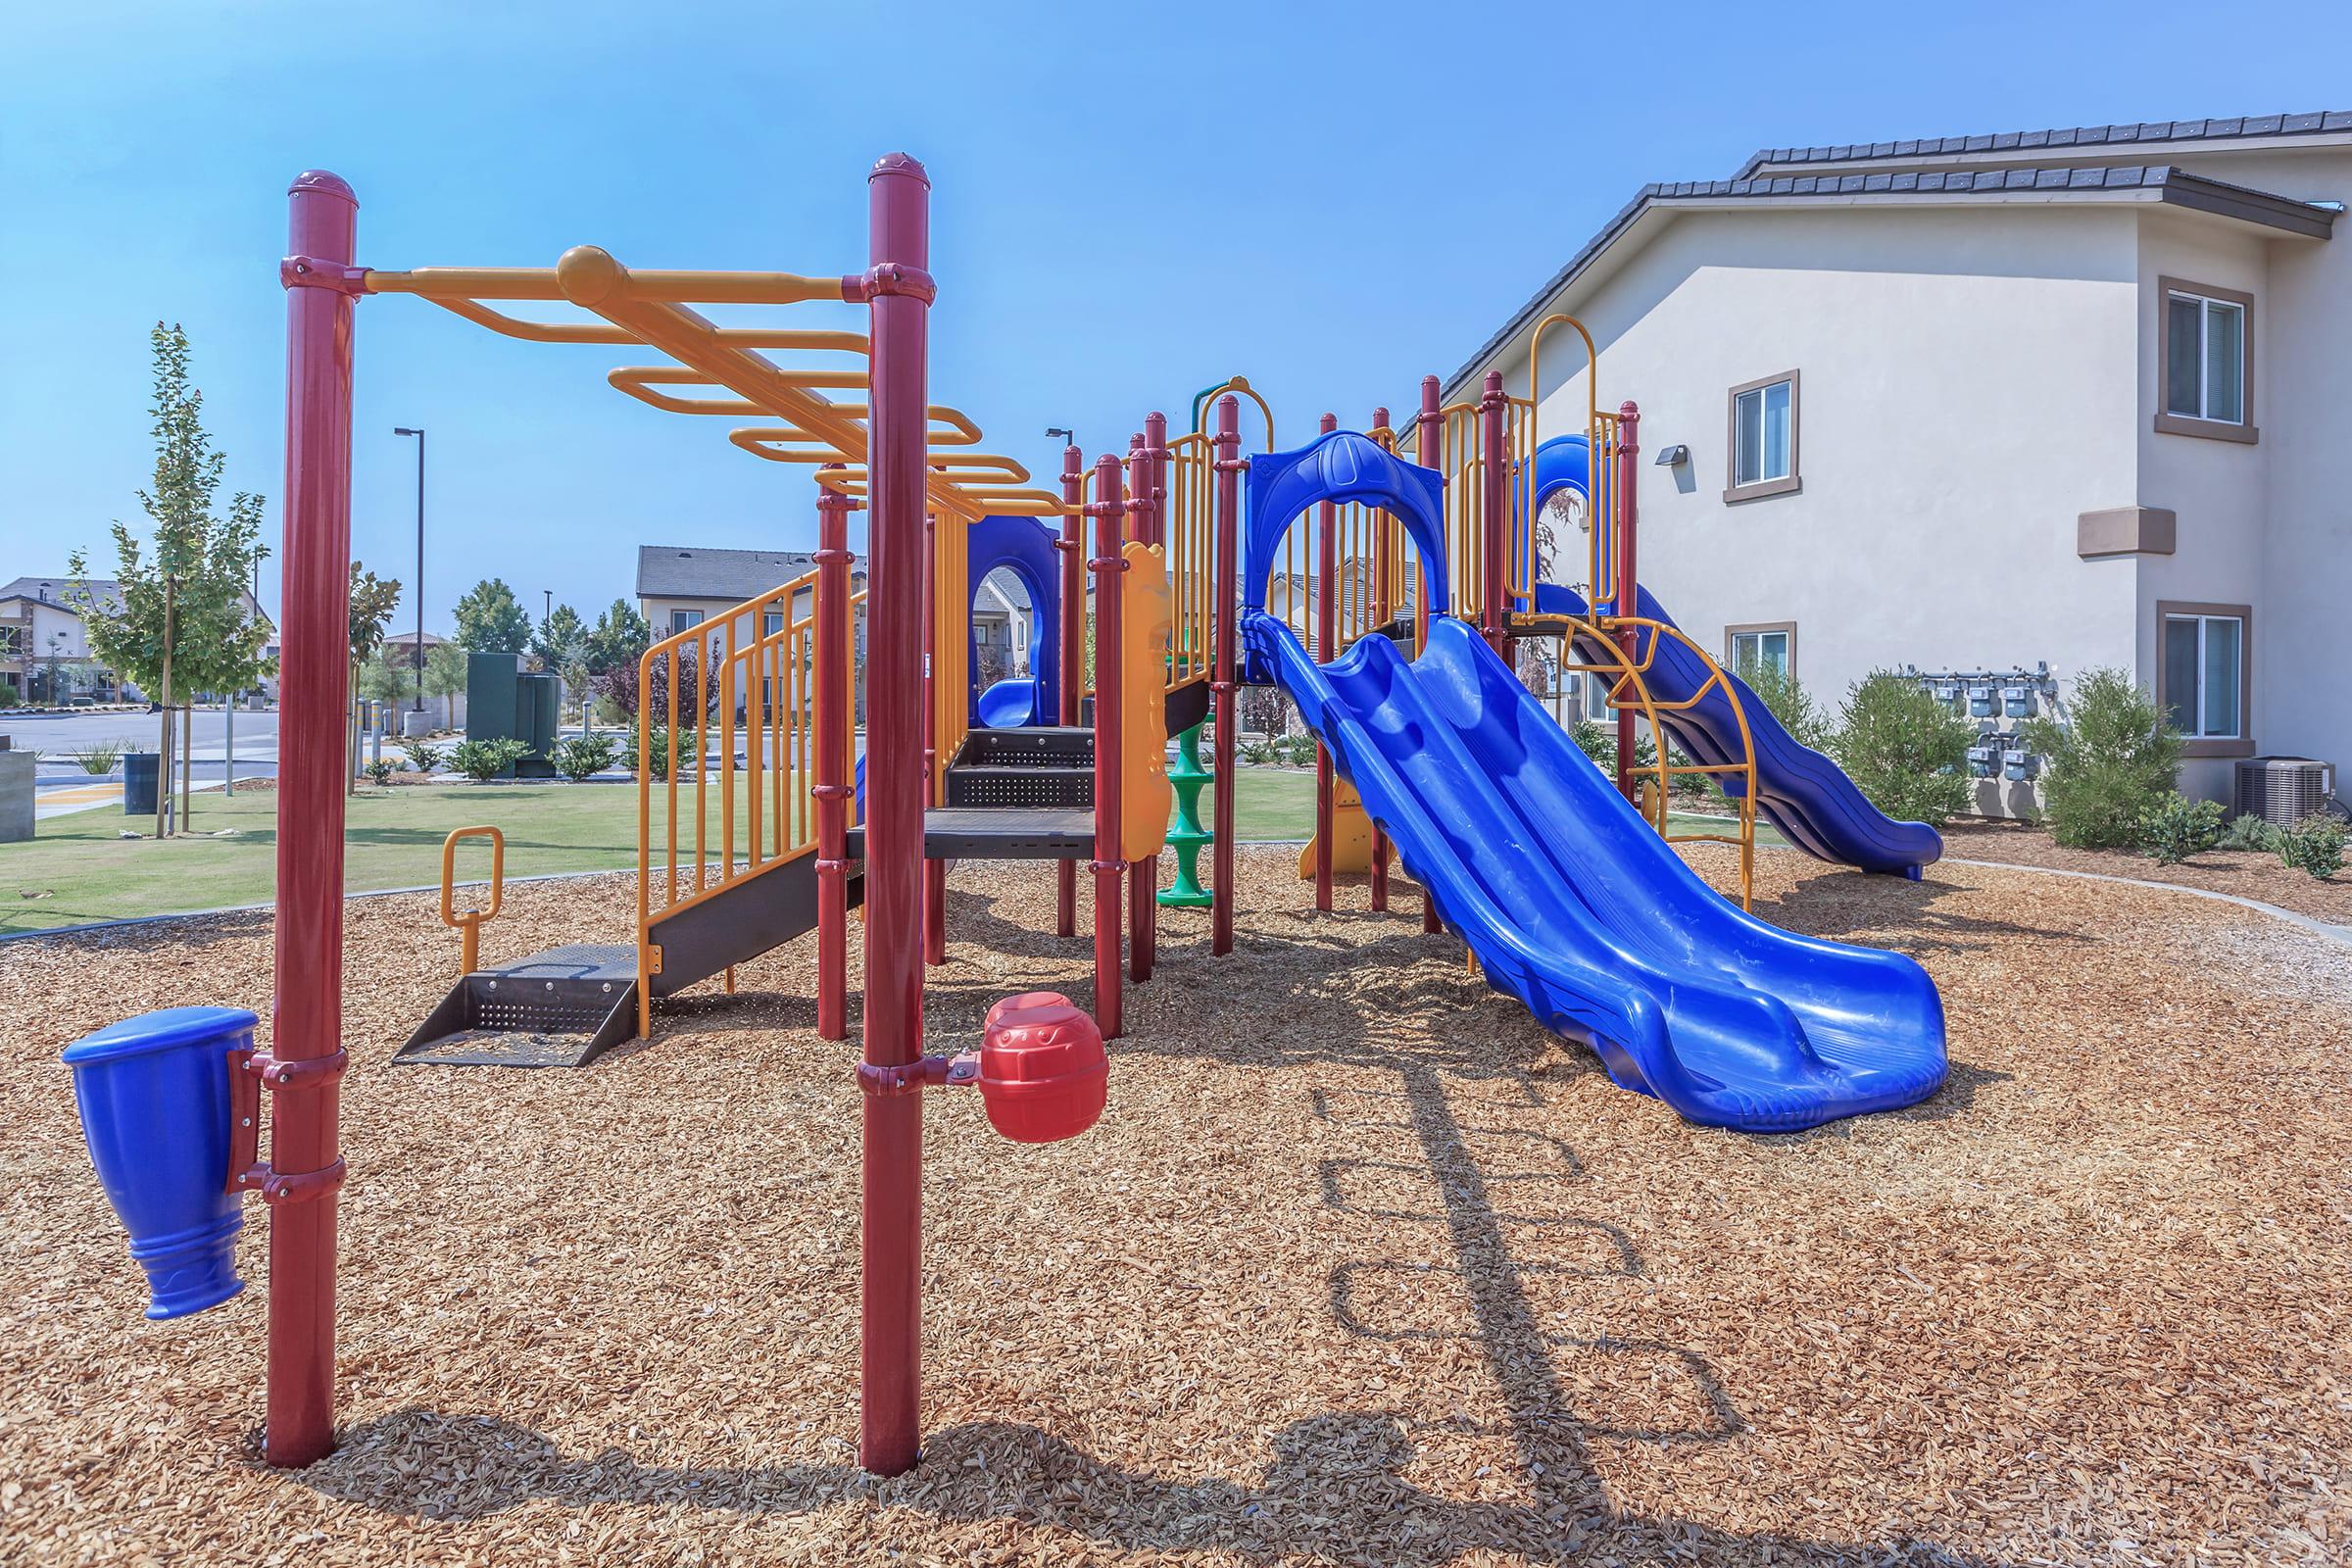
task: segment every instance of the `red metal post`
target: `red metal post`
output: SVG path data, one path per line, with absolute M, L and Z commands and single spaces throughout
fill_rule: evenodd
M 1509 519 L 1508 511 L 1509 480 L 1505 436 L 1506 399 L 1499 370 L 1487 372 L 1480 404 L 1482 452 L 1482 631 L 1495 654 L 1508 659 L 1504 601 Z
M 869 178 L 869 270 L 863 281 L 870 304 L 868 740 L 866 761 L 864 1062 L 896 1069 L 919 1061 L 923 1052 L 923 979 L 919 949 L 923 817 L 921 625 L 927 412 L 927 314 L 934 293 L 928 268 L 928 176 L 919 163 L 902 153 L 881 159 Z M 869 1472 L 893 1476 L 913 1467 L 919 1450 L 921 1096 L 869 1094 L 863 1101 L 861 1390 L 859 1462 Z
M 1148 982 L 1155 968 L 1156 951 L 1158 856 L 1137 863 L 1129 884 L 1134 926 L 1130 958 L 1132 979 Z M 1167 549 L 1166 504 L 1170 454 L 1166 446 L 1167 420 L 1165 414 L 1156 411 L 1147 414 L 1143 450 L 1149 481 L 1141 519 L 1148 530 L 1144 542 Z M 1163 689 L 1167 666 L 1162 664 Z M 1175 629 L 1171 615 L 1171 639 Z
M 819 885 L 817 1030 L 822 1040 L 846 1039 L 847 818 L 853 791 L 848 755 L 854 698 L 850 597 L 852 593 L 847 528 L 851 499 L 833 490 L 819 490 L 816 600 L 814 795 L 817 814 L 817 872 Z
M 1371 623 L 1384 631 L 1393 616 L 1393 587 L 1391 573 L 1394 520 L 1386 511 L 1378 513 L 1373 536 L 1374 564 L 1374 601 Z M 1378 913 L 1389 909 L 1388 842 L 1377 822 L 1370 825 L 1370 907 Z M 1373 411 L 1373 429 L 1387 429 L 1391 412 L 1382 406 Z
M 281 730 L 285 743 L 278 782 L 272 1054 L 280 1063 L 340 1059 L 345 795 L 343 730 L 348 699 L 351 437 L 357 200 L 347 183 L 329 172 L 308 172 L 290 186 L 290 255 L 280 268 L 288 291 L 286 455 L 281 570 Z M 277 1091 L 272 1108 L 270 1170 L 279 1177 L 332 1172 L 305 1188 L 314 1196 L 271 1207 L 265 1455 L 272 1465 L 300 1468 L 333 1448 L 339 1101 L 339 1067 Z
M 1637 615 L 1639 601 L 1635 547 L 1636 490 L 1639 410 L 1631 400 L 1621 404 L 1619 436 L 1614 457 L 1619 466 L 1615 483 L 1618 581 L 1615 587 L 1615 611 L 1621 616 Z M 1639 801 L 1639 788 L 1633 776 L 1636 747 L 1636 719 L 1630 705 L 1617 710 L 1617 785 L 1629 800 Z M 1620 643 L 1629 663 L 1639 660 L 1638 633 L 1630 626 L 1620 633 Z
M 937 748 L 937 710 L 935 672 L 938 656 L 938 608 L 943 587 L 937 580 L 939 519 L 935 514 L 926 514 L 923 532 L 924 574 L 920 608 L 923 619 L 922 689 L 922 721 L 924 799 L 926 807 L 943 804 L 942 763 Z M 923 959 L 927 966 L 944 964 L 946 956 L 946 861 L 925 857 L 923 879 Z
M 1336 627 L 1338 608 L 1335 525 L 1336 506 L 1327 500 L 1317 506 L 1315 571 L 1316 661 L 1328 664 L 1337 655 Z M 1333 907 L 1333 844 L 1335 795 L 1332 760 L 1326 747 L 1318 740 L 1316 750 L 1316 782 L 1314 847 L 1315 908 L 1327 912 Z M 1326 412 L 1319 420 L 1320 435 L 1337 431 L 1337 416 Z
M 1057 723 L 1074 728 L 1080 720 L 1080 689 L 1083 684 L 1084 622 L 1087 610 L 1085 590 L 1085 522 L 1081 508 L 1084 497 L 1082 455 L 1077 445 L 1065 446 L 1061 475 L 1062 498 L 1066 509 L 1056 549 L 1060 552 L 1061 602 L 1058 709 Z M 1056 861 L 1056 932 L 1061 937 L 1074 936 L 1076 902 L 1076 861 L 1065 859 Z
M 1416 452 L 1421 466 L 1442 471 L 1444 427 L 1441 379 L 1433 374 L 1424 377 L 1421 386 L 1420 408 L 1416 417 Z M 1429 576 L 1425 568 L 1421 575 L 1415 610 L 1417 647 L 1425 645 L 1431 606 L 1428 601 Z M 1443 928 L 1432 895 L 1424 888 L 1423 926 L 1424 933 L 1436 933 Z
M 1150 979 L 1152 966 L 1157 857 L 1130 862 L 1128 878 L 1128 951 L 1129 978 L 1139 984 Z M 1132 435 L 1126 469 L 1127 497 L 1125 505 L 1132 522 L 1128 535 L 1147 546 L 1153 543 L 1152 461 L 1147 436 L 1140 432 Z M 1144 715 L 1123 715 L 1123 722 L 1141 723 Z
M 1090 568 L 1096 574 L 1095 705 L 1095 794 L 1094 908 L 1096 1013 L 1099 1032 L 1107 1041 L 1123 1034 L 1120 952 L 1122 835 L 1120 803 L 1122 727 L 1121 654 L 1123 579 L 1122 531 L 1125 504 L 1120 461 L 1106 454 L 1096 460 L 1096 500 L 1085 509 L 1095 520 L 1096 554 Z
M 1214 777 L 1212 781 L 1212 862 L 1211 956 L 1227 955 L 1233 946 L 1235 853 L 1236 681 L 1237 669 L 1236 630 L 1239 476 L 1247 465 L 1239 456 L 1238 399 L 1226 394 L 1216 404 L 1213 591 L 1215 610 L 1212 696 L 1214 707 Z

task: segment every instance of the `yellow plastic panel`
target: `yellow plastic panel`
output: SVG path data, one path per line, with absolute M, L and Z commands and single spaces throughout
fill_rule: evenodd
M 1130 862 L 1156 857 L 1164 844 L 1173 802 L 1173 791 L 1166 775 L 1165 666 L 1171 623 L 1170 593 L 1164 549 L 1130 541 L 1124 547 L 1125 564 L 1122 631 L 1122 672 L 1125 689 L 1122 715 L 1121 858 Z

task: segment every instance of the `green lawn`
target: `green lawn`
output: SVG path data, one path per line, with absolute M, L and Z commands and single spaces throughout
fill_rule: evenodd
M 209 792 L 196 797 L 192 836 L 167 841 L 122 839 L 121 832 L 143 824 L 106 808 L 43 819 L 29 843 L 0 846 L 0 934 L 101 920 L 267 903 L 274 894 L 275 795 L 247 792 L 229 800 Z M 364 791 L 347 802 L 346 887 L 355 892 L 438 884 L 443 839 L 455 827 L 484 823 L 499 826 L 506 838 L 506 871 L 511 876 L 635 867 L 637 790 L 628 783 L 437 785 Z M 1235 806 L 1240 838 L 1302 838 L 1312 829 L 1312 772 L 1244 770 Z M 488 849 L 469 845 L 460 850 L 460 877 L 487 875 Z M 748 840 L 739 781 L 736 842 Z M 681 821 L 682 837 L 692 842 L 690 821 Z
M 116 808 L 99 808 L 42 820 L 30 843 L 0 846 L 0 934 L 110 919 L 267 903 L 274 891 L 275 795 L 250 792 L 228 800 L 211 792 L 197 796 L 192 836 L 162 842 L 119 837 L 133 822 Z M 506 838 L 508 875 L 519 877 L 570 871 L 630 869 L 636 864 L 636 790 L 627 783 L 439 785 L 365 791 L 347 803 L 346 887 L 366 891 L 438 884 L 442 842 L 452 828 L 482 823 L 499 826 Z M 1238 837 L 1244 841 L 1301 840 L 1311 833 L 1315 778 L 1311 770 L 1250 768 L 1241 771 L 1236 806 Z M 487 847 L 467 846 L 461 851 L 460 877 L 487 875 Z M 749 840 L 739 780 L 736 843 Z M 1677 814 L 1675 828 L 1687 831 L 1708 824 Z M 1768 828 L 1759 828 L 1758 843 L 1779 843 Z

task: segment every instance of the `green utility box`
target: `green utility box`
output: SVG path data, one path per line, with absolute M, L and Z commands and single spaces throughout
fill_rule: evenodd
M 519 739 L 532 749 L 501 776 L 527 778 L 553 778 L 552 749 L 558 739 L 561 711 L 561 682 L 555 675 L 525 672 L 521 654 L 474 652 L 467 657 L 466 732 L 468 740 Z

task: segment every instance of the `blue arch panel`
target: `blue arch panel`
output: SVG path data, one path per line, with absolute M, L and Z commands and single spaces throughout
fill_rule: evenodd
M 1386 511 L 1405 527 L 1419 554 L 1431 614 L 1447 612 L 1450 603 L 1444 533 L 1444 480 L 1436 470 L 1402 461 L 1360 433 L 1341 431 L 1324 435 L 1305 448 L 1251 458 L 1248 480 L 1242 589 L 1244 611 L 1263 611 L 1267 587 L 1283 535 L 1305 509 L 1321 502 L 1363 502 Z
M 971 679 L 970 713 L 972 722 L 995 727 L 1051 724 L 1057 720 L 1059 682 L 1059 572 L 1054 532 L 1035 517 L 992 515 L 973 523 L 968 534 L 967 635 L 972 645 L 967 664 Z M 1031 602 L 1028 679 L 1001 681 L 986 694 L 979 689 L 976 629 L 971 626 L 969 612 L 987 575 L 1000 568 L 1010 570 L 1022 584 Z

